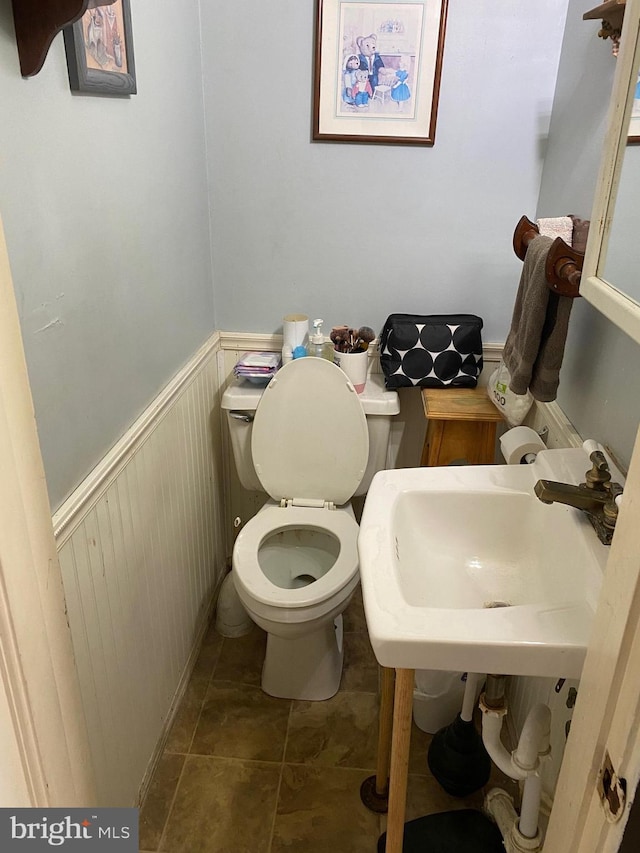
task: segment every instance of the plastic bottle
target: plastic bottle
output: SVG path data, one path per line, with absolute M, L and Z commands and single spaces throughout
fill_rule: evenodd
M 317 319 L 313 321 L 313 334 L 309 335 L 308 354 L 309 356 L 322 357 L 322 352 L 324 344 L 324 337 L 321 330 L 323 322 L 323 319 Z
M 313 321 L 314 332 L 309 338 L 308 355 L 325 359 L 333 362 L 333 345 L 331 341 L 326 342 L 322 333 L 322 329 L 323 319 L 317 319 Z
M 293 357 L 292 349 L 290 345 L 284 344 L 282 351 L 282 363 L 283 365 L 291 361 Z

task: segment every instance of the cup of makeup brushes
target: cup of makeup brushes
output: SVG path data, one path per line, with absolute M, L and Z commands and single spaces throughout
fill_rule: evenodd
M 360 394 L 364 391 L 367 377 L 369 356 L 367 351 L 361 350 L 361 351 L 345 353 L 336 351 L 334 353 L 334 363 L 345 373 L 352 383 L 357 393 Z

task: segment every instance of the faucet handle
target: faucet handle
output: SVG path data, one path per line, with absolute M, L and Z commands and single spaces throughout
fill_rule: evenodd
M 604 449 L 600 443 L 593 439 L 588 439 L 583 441 L 582 446 L 584 450 L 587 454 L 589 458 L 594 451 L 603 451 Z
M 592 468 L 585 473 L 586 487 L 598 491 L 602 491 L 606 489 L 611 479 L 611 475 L 608 464 L 603 452 L 600 450 L 595 450 L 589 454 L 592 464 Z

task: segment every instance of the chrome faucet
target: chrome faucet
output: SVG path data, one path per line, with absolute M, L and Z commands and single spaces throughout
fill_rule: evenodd
M 585 475 L 586 482 L 578 486 L 546 480 L 538 480 L 534 487 L 535 494 L 544 504 L 559 503 L 578 508 L 587 515 L 601 542 L 610 546 L 617 519 L 618 505 L 615 499 L 623 493 L 623 488 L 617 483 L 612 483 L 608 464 L 602 452 L 596 449 L 589 455 L 593 466 Z

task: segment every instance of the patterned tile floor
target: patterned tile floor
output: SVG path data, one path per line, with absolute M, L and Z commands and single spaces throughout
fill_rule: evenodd
M 341 688 L 335 697 L 321 703 L 270 698 L 260 690 L 260 678 L 266 635 L 256 626 L 248 636 L 225 640 L 210 628 L 154 776 L 140 816 L 140 850 L 146 853 L 305 853 L 375 853 L 377 840 L 385 825 L 385 819 L 364 808 L 358 795 L 361 782 L 376 771 L 378 668 L 369 643 L 361 597 L 358 592 L 345 613 L 345 659 Z M 482 806 L 482 791 L 464 800 L 448 796 L 428 771 L 426 757 L 430 737 L 413 725 L 406 819 L 446 810 Z M 489 785 L 505 783 L 496 776 Z

